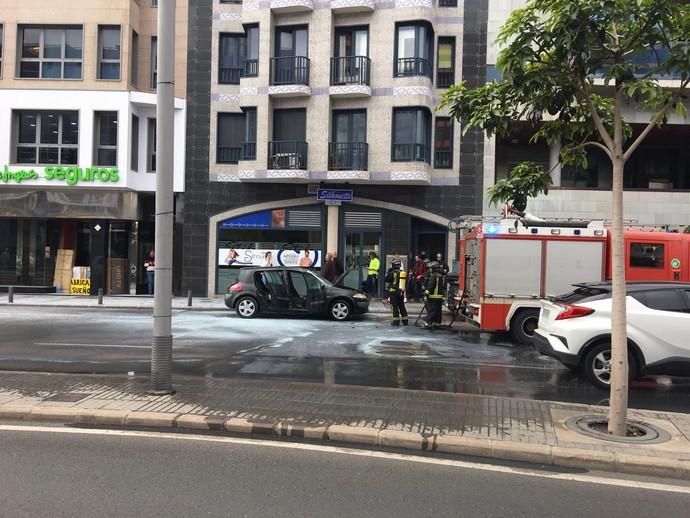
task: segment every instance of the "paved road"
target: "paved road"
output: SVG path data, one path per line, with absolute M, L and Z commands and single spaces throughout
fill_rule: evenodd
M 39 431 L 11 431 L 0 429 L 0 498 L 3 517 L 194 516 L 270 517 L 274 516 L 385 517 L 545 517 L 580 518 L 589 516 L 628 517 L 662 516 L 666 518 L 686 517 L 690 499 L 687 485 L 674 488 L 678 492 L 653 490 L 651 484 L 662 484 L 668 491 L 671 481 L 617 482 L 613 475 L 603 474 L 596 478 L 576 473 L 577 481 L 551 478 L 555 472 L 537 472 L 520 467 L 524 475 L 509 467 L 494 466 L 490 472 L 470 463 L 400 456 L 289 443 L 243 442 L 229 438 L 163 438 L 153 433 L 141 436 L 103 434 L 93 435 Z M 618 482 L 631 487 L 611 486 Z
M 174 316 L 175 353 L 175 372 L 182 374 L 217 377 L 244 377 L 367 385 L 482 394 L 587 403 L 605 403 L 607 395 L 551 359 L 540 356 L 532 348 L 514 345 L 505 336 L 482 333 L 459 325 L 456 332 L 433 332 L 412 328 L 391 328 L 385 319 L 372 316 L 344 323 L 307 319 L 265 319 L 241 320 L 232 313 L 216 312 L 212 313 L 179 311 Z M 147 373 L 150 359 L 151 318 L 149 312 L 94 309 L 0 307 L 0 369 L 84 373 Z M 652 378 L 635 384 L 630 398 L 632 407 L 686 412 L 690 406 L 690 379 L 658 380 Z

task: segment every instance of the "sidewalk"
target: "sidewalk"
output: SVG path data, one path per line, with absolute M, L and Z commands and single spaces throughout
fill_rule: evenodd
M 8 297 L 6 293 L 0 295 L 0 306 L 66 307 L 75 308 L 88 308 L 152 310 L 153 306 L 153 296 L 145 295 L 128 295 L 104 296 L 102 305 L 98 305 L 98 298 L 94 296 L 80 296 L 60 294 L 14 294 L 14 300 L 12 304 L 8 303 Z M 188 299 L 184 297 L 174 297 L 172 304 L 173 310 L 204 311 L 231 311 L 225 306 L 223 296 L 219 296 L 212 298 L 196 297 L 192 299 L 192 307 L 188 306 Z M 370 304 L 369 312 L 376 314 L 390 314 L 390 307 L 379 299 L 373 299 Z M 407 307 L 410 318 L 414 321 L 422 309 L 424 304 L 416 303 L 409 303 Z
M 440 452 L 561 466 L 581 470 L 600 470 L 690 479 L 690 415 L 647 411 L 630 411 L 630 418 L 651 424 L 667 433 L 669 440 L 656 444 L 621 444 L 588 437 L 566 428 L 565 421 L 572 416 L 605 413 L 602 407 L 473 395 L 337 385 L 329 385 L 250 379 L 175 378 L 176 395 L 147 396 L 148 381 L 146 377 L 101 376 L 0 372 L 0 422 L 25 421 L 47 421 L 70 424 L 210 430 L 215 433 L 260 434 Z

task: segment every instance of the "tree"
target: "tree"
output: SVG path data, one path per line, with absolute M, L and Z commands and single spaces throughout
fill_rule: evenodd
M 675 0 L 530 0 L 524 8 L 513 11 L 499 33 L 497 43 L 502 47 L 496 64 L 503 79 L 470 90 L 462 84 L 451 87 L 442 98 L 441 107 L 448 107 L 452 116 L 462 122 L 464 132 L 473 127 L 483 128 L 489 135 L 509 135 L 513 121 L 526 120 L 534 123 L 533 141 L 562 142 L 561 164 L 586 166 L 588 147 L 600 148 L 612 162 L 612 279 L 613 285 L 611 394 L 608 425 L 610 434 L 624 435 L 626 431 L 628 381 L 623 224 L 623 172 L 625 163 L 654 128 L 665 123 L 673 112 L 683 117 L 688 116 L 683 96 L 690 78 L 690 46 L 686 41 L 690 28 L 690 7 L 687 1 Z M 643 130 L 635 135 L 624 119 L 625 108 L 638 110 L 650 116 Z
M 542 193 L 548 195 L 548 190 L 551 184 L 551 177 L 550 172 L 545 171 L 543 167 L 538 164 L 531 162 L 524 162 L 517 165 L 510 173 L 508 178 L 497 181 L 487 192 L 489 199 L 489 203 L 493 205 L 510 202 L 511 207 L 519 212 L 523 212 L 526 208 L 528 198 L 537 196 Z

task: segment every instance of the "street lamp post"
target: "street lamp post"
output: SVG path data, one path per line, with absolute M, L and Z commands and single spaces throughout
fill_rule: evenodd
M 173 226 L 174 116 L 174 90 L 175 0 L 160 0 L 158 4 L 157 37 L 156 155 L 155 230 L 155 262 L 153 324 L 153 333 L 151 357 L 151 392 L 157 394 L 168 394 L 174 392 L 172 385 L 172 251 Z

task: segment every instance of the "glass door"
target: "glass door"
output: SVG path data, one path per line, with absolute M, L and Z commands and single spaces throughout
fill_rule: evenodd
M 367 137 L 366 110 L 358 110 L 354 111 L 333 111 L 333 143 L 331 151 L 331 164 L 334 169 L 347 170 L 367 170 Z
M 369 258 L 369 253 L 374 252 L 378 255 L 381 262 L 381 268 L 379 272 L 378 296 L 381 292 L 382 279 L 384 262 L 385 258 L 380 258 L 381 248 L 381 232 L 361 231 L 354 231 L 348 230 L 345 235 L 345 250 L 344 248 L 346 274 L 341 284 L 347 288 L 363 290 L 367 277 Z

